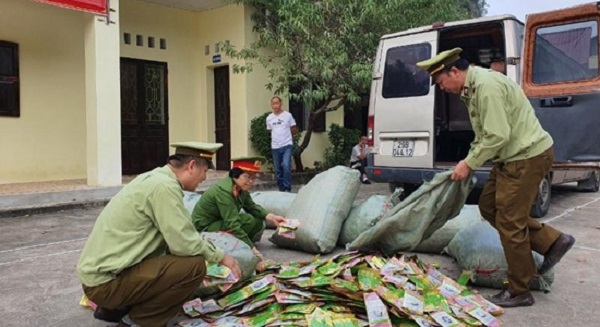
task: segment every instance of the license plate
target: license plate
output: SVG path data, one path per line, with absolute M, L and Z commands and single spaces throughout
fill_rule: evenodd
M 414 154 L 414 141 L 412 140 L 404 140 L 400 141 L 394 141 L 393 147 L 393 151 L 392 153 L 394 157 L 412 157 Z

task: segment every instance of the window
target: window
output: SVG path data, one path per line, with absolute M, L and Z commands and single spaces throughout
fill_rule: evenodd
M 0 41 L 0 116 L 19 117 L 20 115 L 20 103 L 19 80 L 19 65 L 18 44 L 4 41 Z
M 587 21 L 583 22 L 572 23 L 555 26 L 537 28 L 535 39 L 535 45 L 532 68 L 532 82 L 536 84 L 546 84 L 591 79 L 599 76 L 598 65 L 598 21 Z
M 430 85 L 430 77 L 428 73 L 416 66 L 416 63 L 431 58 L 431 45 L 427 43 L 411 45 L 392 48 L 387 51 L 384 72 L 382 94 L 384 98 L 397 98 L 419 96 L 425 95 L 429 93 Z

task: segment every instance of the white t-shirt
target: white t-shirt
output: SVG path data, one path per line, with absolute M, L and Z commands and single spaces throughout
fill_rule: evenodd
M 354 146 L 351 153 L 350 162 L 354 162 L 362 160 L 359 157 L 362 151 L 360 144 L 356 144 L 358 145 Z M 367 146 L 365 150 L 365 153 L 369 153 L 369 147 Z
M 286 111 L 282 111 L 280 114 L 276 115 L 273 113 L 269 114 L 266 120 L 267 129 L 271 131 L 271 145 L 272 149 L 277 149 L 289 145 L 293 144 L 292 136 L 290 128 L 293 126 L 296 126 L 296 122 L 293 117 L 290 113 Z

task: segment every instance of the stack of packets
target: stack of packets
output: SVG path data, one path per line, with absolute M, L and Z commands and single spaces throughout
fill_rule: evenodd
M 458 282 L 444 275 L 434 267 L 424 263 L 415 256 L 406 258 L 400 255 L 388 259 L 375 255 L 365 255 L 350 251 L 327 260 L 317 257 L 310 263 L 268 264 L 265 272 L 233 287 L 217 298 L 204 301 L 197 299 L 184 304 L 184 312 L 191 318 L 178 322 L 181 327 L 232 326 L 287 326 L 342 327 L 371 326 L 380 327 L 403 326 L 440 326 L 444 327 L 467 326 L 483 326 L 494 327 L 503 325 L 496 316 L 503 314 L 503 309 L 486 300 L 464 286 L 471 277 L 467 275 L 461 276 Z
M 229 290 L 235 283 L 239 281 L 239 277 L 235 276 L 229 268 L 224 266 L 206 262 L 207 272 L 206 270 L 206 275 L 203 281 L 203 287 L 209 287 L 216 286 L 223 292 Z
M 297 219 L 286 219 L 285 223 L 279 226 L 278 231 L 278 235 L 279 235 L 286 238 L 295 239 L 296 235 L 295 236 L 295 232 L 299 227 L 301 222 Z

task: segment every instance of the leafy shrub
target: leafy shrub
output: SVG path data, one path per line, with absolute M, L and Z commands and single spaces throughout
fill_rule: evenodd
M 358 142 L 361 134 L 360 130 L 345 128 L 336 124 L 332 124 L 328 132 L 328 137 L 331 144 L 332 145 L 325 150 L 325 160 L 324 164 L 325 168 L 330 168 L 339 165 L 348 166 L 352 149 Z
M 250 139 L 251 145 L 260 155 L 265 157 L 272 164 L 271 139 L 271 133 L 266 128 L 266 119 L 269 114 L 268 112 L 256 117 L 251 120 L 250 133 Z

